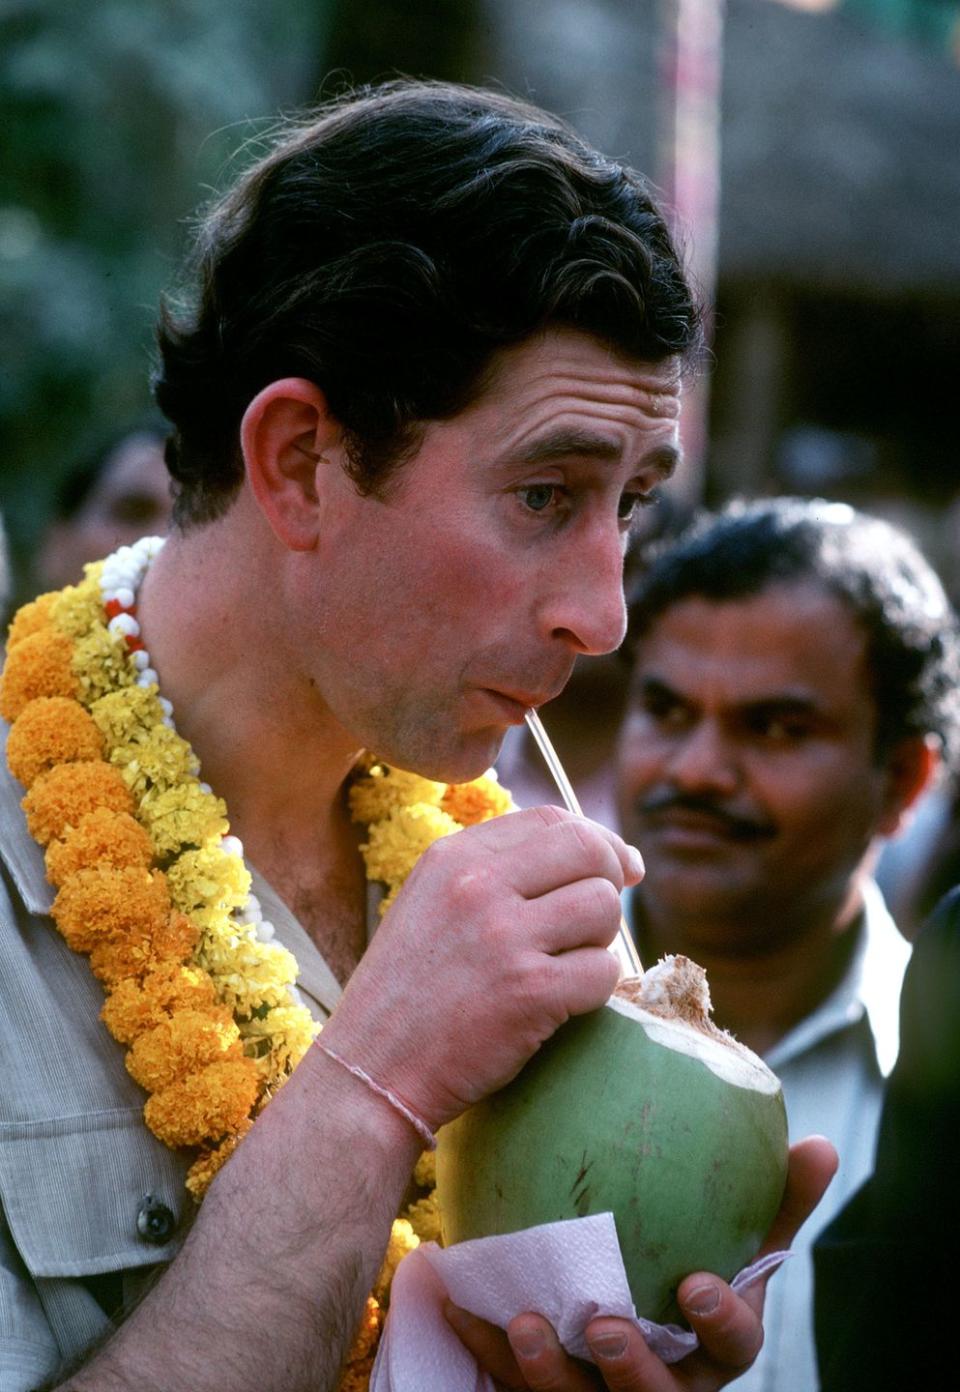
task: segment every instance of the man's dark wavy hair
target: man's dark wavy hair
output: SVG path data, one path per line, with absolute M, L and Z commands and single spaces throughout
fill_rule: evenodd
M 393 468 L 417 448 L 423 422 L 452 417 L 480 392 L 493 353 L 555 323 L 586 331 L 635 361 L 691 360 L 700 345 L 700 317 L 668 230 L 642 176 L 598 154 L 561 120 L 492 90 L 400 80 L 343 96 L 281 132 L 272 149 L 215 205 L 200 226 L 192 263 L 197 289 L 187 308 L 162 307 L 155 399 L 174 427 L 167 455 L 177 494 L 175 519 L 180 526 L 211 520 L 225 512 L 243 478 L 237 431 L 246 406 L 266 384 L 287 376 L 305 377 L 320 386 L 344 432 L 353 478 L 362 492 L 380 492 Z
M 842 504 L 818 499 L 777 498 L 755 501 L 734 500 L 717 514 L 707 514 L 695 520 L 687 531 L 652 555 L 632 592 L 626 655 L 632 655 L 639 641 L 673 605 L 694 597 L 718 603 L 753 597 L 773 585 L 814 580 L 846 605 L 867 639 L 866 658 L 877 719 L 875 753 L 880 761 L 905 737 L 938 735 L 946 769 L 955 771 L 960 761 L 960 634 L 957 619 L 938 576 L 909 536 L 891 524 Z

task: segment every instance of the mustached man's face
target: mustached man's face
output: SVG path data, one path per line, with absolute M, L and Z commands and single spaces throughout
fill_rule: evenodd
M 334 496 L 324 519 L 322 564 L 310 605 L 312 678 L 330 713 L 363 744 L 400 766 L 448 779 L 476 776 L 494 760 L 508 726 L 523 722 L 524 711 L 559 694 L 578 654 L 609 652 L 622 641 L 625 623 L 622 587 L 623 556 L 631 517 L 641 501 L 673 467 L 677 449 L 680 387 L 676 363 L 646 365 L 627 362 L 585 334 L 557 328 L 497 356 L 488 386 L 469 407 L 451 420 L 430 423 L 417 454 L 401 466 L 396 486 L 381 500 L 359 496 L 343 475 L 334 475 Z
M 680 914 L 690 931 L 727 934 L 727 945 L 770 942 L 809 906 L 834 898 L 841 903 L 875 836 L 895 829 L 899 810 L 891 809 L 890 773 L 874 757 L 875 712 L 865 669 L 865 639 L 847 608 L 818 584 L 806 582 L 775 585 L 753 597 L 718 603 L 691 597 L 668 608 L 639 644 L 619 756 L 621 816 L 625 836 L 641 848 L 647 867 L 642 900 L 663 924 Z

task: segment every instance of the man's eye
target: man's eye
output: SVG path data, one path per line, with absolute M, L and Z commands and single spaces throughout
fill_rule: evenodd
M 557 490 L 556 485 L 548 484 L 537 484 L 520 489 L 520 496 L 531 511 L 541 512 L 547 509 L 556 499 Z

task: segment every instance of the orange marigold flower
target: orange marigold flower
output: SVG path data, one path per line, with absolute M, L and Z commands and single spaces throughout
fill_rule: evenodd
M 133 813 L 133 798 L 118 771 L 102 760 L 58 765 L 37 778 L 23 800 L 30 834 L 43 846 L 53 839 L 63 837 L 69 827 L 78 825 L 83 816 L 103 806 L 116 812 Z
M 14 616 L 9 627 L 7 641 L 8 652 L 21 641 L 34 633 L 51 626 L 50 617 L 51 605 L 59 593 L 55 591 L 43 594 L 20 608 Z
M 125 1062 L 132 1077 L 149 1092 L 158 1092 L 190 1074 L 196 1073 L 209 1064 L 228 1058 L 234 1058 L 242 1054 L 239 1031 L 229 1011 L 222 1007 L 212 1006 L 202 1010 L 182 1010 L 139 1036 L 128 1053 Z
M 115 867 L 136 866 L 144 868 L 150 865 L 154 854 L 150 837 L 144 828 L 129 813 L 112 811 L 108 808 L 99 808 L 84 815 L 76 826 L 69 827 L 62 840 L 51 841 L 46 853 L 47 879 L 55 886 L 61 885 L 67 877 L 79 870 L 100 865 Z
M 115 1040 L 130 1045 L 140 1034 L 167 1019 L 175 1012 L 184 1009 L 200 1010 L 216 1003 L 213 982 L 200 968 L 167 961 L 148 973 L 141 982 L 132 977 L 119 981 L 105 1003 L 100 1015 Z
M 77 700 L 59 696 L 37 698 L 25 706 L 11 729 L 7 744 L 7 759 L 10 772 L 28 789 L 38 776 L 61 763 L 102 760 L 104 751 L 103 739 L 91 717 Z
M 216 1149 L 203 1149 L 188 1171 L 185 1182 L 187 1188 L 197 1204 L 201 1201 L 214 1177 L 233 1153 L 239 1143 L 251 1128 L 254 1122 L 248 1119 L 243 1123 L 236 1133 L 227 1137 Z
M 152 1096 L 145 1105 L 144 1116 L 149 1129 L 165 1144 L 173 1148 L 198 1145 L 238 1131 L 249 1115 L 258 1094 L 257 1069 L 252 1060 L 240 1057 L 210 1064 L 200 1072 L 191 1074 Z
M 440 804 L 441 808 L 463 826 L 473 825 L 503 814 L 515 808 L 511 795 L 488 774 L 471 782 L 448 785 Z
M 373 1297 L 383 1305 L 388 1304 L 390 1288 L 397 1268 L 404 1257 L 420 1245 L 419 1240 L 410 1222 L 405 1218 L 400 1218 L 393 1221 L 390 1236 L 380 1271 L 373 1287 Z
M 386 1315 L 373 1295 L 367 1297 L 364 1313 L 349 1353 L 336 1392 L 367 1392 L 377 1347 Z
M 152 937 L 163 927 L 170 913 L 169 895 L 165 877 L 161 872 L 151 872 L 139 867 L 98 866 L 77 871 L 68 876 L 60 888 L 50 913 L 70 947 L 77 952 L 89 952 L 101 942 L 130 935 L 136 938 Z
M 121 938 L 100 942 L 90 953 L 90 965 L 94 974 L 108 989 L 128 978 L 140 978 L 164 964 L 177 964 L 185 962 L 193 953 L 199 938 L 199 930 L 188 918 L 177 911 L 172 911 L 161 925 L 152 932 L 131 933 Z
M 80 688 L 72 666 L 73 644 L 69 638 L 52 627 L 44 627 L 21 639 L 8 654 L 0 684 L 0 715 L 10 722 L 14 721 L 29 702 L 40 696 L 74 697 Z

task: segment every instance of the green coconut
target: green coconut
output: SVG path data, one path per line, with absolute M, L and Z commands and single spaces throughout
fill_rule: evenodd
M 442 1129 L 438 1136 L 437 1187 L 444 1245 L 609 1211 L 613 1213 L 632 1297 L 639 1315 L 658 1322 L 682 1320 L 675 1294 L 679 1282 L 692 1271 L 709 1270 L 728 1279 L 754 1258 L 782 1198 L 787 1168 L 787 1123 L 779 1080 L 754 1053 L 712 1024 L 704 972 L 686 958 L 667 958 L 638 981 L 623 983 L 604 1008 L 566 1022 L 507 1087 L 476 1105 Z

